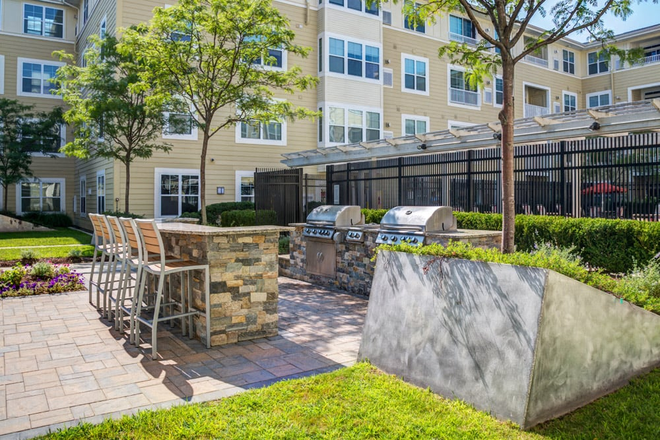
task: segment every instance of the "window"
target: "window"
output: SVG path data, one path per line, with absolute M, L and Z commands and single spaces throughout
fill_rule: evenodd
M 65 188 L 65 179 L 57 178 L 42 178 L 29 181 L 24 181 L 16 185 L 17 195 L 17 213 L 21 214 L 29 212 L 64 212 Z
M 97 213 L 102 214 L 105 210 L 105 195 L 106 197 L 105 188 L 105 170 L 101 170 L 97 172 L 96 182 L 97 202 Z
M 345 73 L 351 76 L 375 80 L 380 80 L 380 48 L 350 41 L 347 41 L 335 38 L 329 38 L 329 60 L 328 67 L 330 72 L 341 74 Z M 322 69 L 322 62 L 320 59 L 318 68 Z M 320 41 L 320 47 L 322 46 Z
M 544 67 L 548 67 L 548 49 L 546 45 L 542 47 L 536 49 L 536 50 L 525 56 L 525 61 Z M 537 39 L 532 37 L 524 37 L 524 41 L 525 49 L 529 46 L 536 44 Z
M 354 108 L 349 109 L 336 106 L 328 106 L 328 117 L 329 131 L 328 142 L 337 144 L 350 143 L 356 143 L 381 139 L 381 113 L 376 111 L 370 111 L 366 109 Z
M 588 54 L 588 74 L 591 75 L 608 72 L 609 70 L 609 63 L 606 54 L 602 53 L 598 54 L 598 52 L 592 52 Z
M 415 3 L 413 9 L 415 14 L 409 15 L 404 15 L 404 27 L 407 29 L 413 30 L 421 33 L 425 33 L 425 23 L 420 21 L 416 15 L 416 11 L 422 6 L 418 3 Z M 408 7 L 412 2 L 406 0 L 406 6 Z
M 402 127 L 403 135 L 413 135 L 422 134 L 426 133 L 430 131 L 429 126 L 429 121 L 430 121 L 428 117 L 408 115 L 403 114 L 402 117 Z
M 450 103 L 454 103 L 472 106 L 479 106 L 480 104 L 477 86 L 469 83 L 466 77 L 466 72 L 459 70 L 450 69 L 450 95 L 449 99 Z
M 575 56 L 574 52 L 563 49 L 565 50 L 562 51 L 563 55 L 563 72 L 573 74 L 575 74 Z
M 318 142 L 321 143 L 323 142 L 323 110 L 321 106 L 318 110 L 319 110 L 320 115 L 318 119 L 318 128 L 317 126 L 318 134 Z
M 79 207 L 80 216 L 85 218 L 86 214 L 86 195 L 87 191 L 86 186 L 86 178 L 87 177 L 83 176 L 80 179 L 79 184 L 80 188 Z
M 23 32 L 26 34 L 58 38 L 63 38 L 64 34 L 64 10 L 48 7 L 28 4 L 24 4 L 23 15 Z
M 25 139 L 28 138 L 32 138 L 34 133 L 39 133 L 39 137 L 30 144 L 25 146 L 23 150 L 33 153 L 41 153 L 48 154 L 59 153 L 60 149 L 66 144 L 66 125 L 62 124 L 58 124 L 48 128 L 51 132 L 47 132 L 37 119 L 33 119 L 30 124 L 24 124 L 22 127 L 21 137 Z
M 449 39 L 452 41 L 456 41 L 460 43 L 465 43 L 473 45 L 477 44 L 475 28 L 471 20 L 464 18 L 450 15 L 450 26 Z
M 494 105 L 499 105 L 499 106 L 503 105 L 503 78 L 499 77 L 495 77 L 495 98 Z
M 254 197 L 255 193 L 254 188 L 254 171 L 236 171 L 236 182 L 235 201 L 239 202 L 250 201 L 254 202 Z
M 200 179 L 198 170 L 185 170 L 156 168 L 155 172 L 156 180 L 155 184 L 156 190 L 155 212 L 158 217 L 176 217 L 187 212 L 195 212 L 199 210 Z
M 323 39 L 319 37 L 318 44 L 318 68 L 319 72 L 323 72 Z
M 374 1 L 370 6 L 368 0 L 329 0 L 328 2 L 329 4 L 341 7 L 346 7 L 352 11 L 363 12 L 367 14 L 378 16 L 379 12 L 378 5 Z M 322 4 L 322 1 L 319 1 L 319 4 Z
M 99 36 L 102 40 L 103 39 L 106 37 L 107 31 L 107 21 L 106 17 L 104 17 L 100 25 Z
M 410 55 L 402 54 L 402 64 L 403 70 L 402 75 L 403 79 L 402 84 L 402 91 L 429 95 L 428 78 L 429 76 L 427 70 L 428 62 L 428 58 L 415 57 Z
M 264 55 L 252 60 L 251 59 L 251 63 L 257 65 L 261 65 L 268 68 L 279 70 L 286 70 L 286 61 L 285 50 L 278 48 L 270 48 L 261 55 Z M 258 37 L 247 37 L 245 41 L 257 41 Z M 184 41 L 190 41 L 190 36 L 185 36 L 186 40 Z M 183 37 L 179 37 L 179 41 L 183 41 Z
M 568 112 L 577 110 L 577 94 L 568 92 L 563 92 L 563 112 Z
M 198 139 L 198 131 L 196 121 L 193 115 L 189 113 L 165 113 L 166 122 L 162 138 L 167 139 L 196 140 Z
M 4 55 L 0 55 L 0 95 L 4 94 L 4 81 L 5 63 L 5 59 Z
M 267 123 L 262 123 L 258 121 L 250 121 L 237 124 L 236 142 L 241 143 L 279 145 L 283 146 L 286 145 L 286 127 L 283 123 L 275 121 Z
M 608 91 L 592 93 L 586 95 L 587 107 L 588 108 L 598 107 L 603 106 L 610 105 L 612 100 L 611 99 L 611 91 Z
M 83 25 L 87 23 L 89 16 L 89 1 L 91 0 L 83 0 Z
M 55 95 L 50 92 L 57 90 L 57 86 L 53 81 L 59 68 L 63 64 L 57 63 L 48 64 L 42 61 L 18 58 L 18 73 L 20 80 L 17 85 L 17 94 L 20 96 L 35 96 L 62 99 L 57 95 Z

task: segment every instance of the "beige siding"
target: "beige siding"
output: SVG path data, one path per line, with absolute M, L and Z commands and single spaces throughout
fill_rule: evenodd
M 46 2 L 38 0 L 2 0 L 0 22 L 0 32 L 4 33 L 24 35 L 23 30 L 23 9 L 25 4 L 60 9 L 64 10 L 64 22 L 63 39 L 31 36 L 25 37 L 32 39 L 32 45 L 39 45 L 34 40 L 53 40 L 62 42 L 67 41 L 71 43 L 75 41 L 75 28 L 76 22 L 75 17 L 77 13 L 76 9 L 60 4 L 53 2 Z

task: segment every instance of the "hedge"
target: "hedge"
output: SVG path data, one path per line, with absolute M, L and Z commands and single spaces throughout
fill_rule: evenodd
M 254 210 L 255 206 L 253 202 L 245 201 L 247 202 L 228 202 L 212 204 L 206 206 L 207 220 L 209 224 L 219 224 L 221 215 L 225 212 L 231 211 L 248 210 Z
M 221 219 L 221 226 L 226 227 L 252 226 L 259 225 L 273 225 L 277 224 L 277 213 L 272 210 L 263 210 L 256 212 L 253 210 L 235 210 L 233 211 L 228 211 L 222 214 Z
M 33 212 L 23 214 L 22 218 L 23 220 L 43 226 L 48 227 L 69 227 L 73 225 L 73 222 L 71 218 L 65 214 L 61 213 L 53 213 Z
M 120 218 L 122 218 L 143 219 L 144 215 L 135 214 L 130 212 L 120 211 L 105 211 L 103 214 L 107 216 L 112 216 Z
M 388 211 L 387 209 L 362 209 L 361 211 L 364 215 L 366 224 L 374 223 L 378 224 L 381 222 L 382 218 Z
M 660 250 L 660 222 L 647 222 L 632 220 L 620 220 L 524 215 L 517 215 L 515 242 L 518 251 L 531 251 L 540 243 L 548 243 L 561 248 L 575 247 L 575 253 L 581 257 L 584 262 L 593 267 L 598 267 L 610 273 L 627 273 L 635 267 L 635 263 L 643 265 L 649 262 Z M 455 212 L 459 229 L 502 230 L 502 215 L 476 213 Z M 368 223 L 379 223 L 386 210 L 363 210 Z

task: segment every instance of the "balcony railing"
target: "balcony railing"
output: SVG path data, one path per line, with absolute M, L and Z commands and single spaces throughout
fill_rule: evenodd
M 632 67 L 637 67 L 650 64 L 660 63 L 660 54 L 653 55 L 647 56 L 634 63 L 631 65 L 627 65 L 619 59 L 616 62 L 616 70 L 621 70 Z
M 461 89 L 450 88 L 450 102 L 473 106 L 480 106 L 480 99 L 479 101 L 480 93 Z
M 466 43 L 470 45 L 477 45 L 477 39 L 460 34 L 452 33 L 454 32 L 449 32 L 449 38 L 451 41 L 455 41 L 461 43 Z
M 538 116 L 542 116 L 547 114 L 549 113 L 549 109 L 547 107 L 539 106 L 534 105 L 525 103 L 524 106 L 524 117 L 527 118 Z
M 524 57 L 525 61 L 544 67 L 548 67 L 548 61 L 547 59 L 539 58 L 531 55 L 527 55 Z

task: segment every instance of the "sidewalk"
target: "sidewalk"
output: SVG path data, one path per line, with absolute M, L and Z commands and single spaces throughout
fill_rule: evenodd
M 165 408 L 174 405 L 218 399 L 255 387 L 265 386 L 279 380 L 321 373 L 353 364 L 357 356 L 367 300 L 286 278 L 280 278 L 279 336 L 207 349 L 198 342 L 165 331 L 159 332 L 159 361 L 151 361 L 145 354 L 149 349 L 148 340 L 139 350 L 128 343 L 126 336 L 116 333 L 88 302 L 88 292 L 80 292 L 0 300 L 0 327 L 2 331 L 0 351 L 0 435 L 4 438 L 28 438 L 83 421 L 97 423 L 106 418 L 130 414 L 145 409 Z M 90 265 L 79 265 L 79 270 L 85 272 Z

